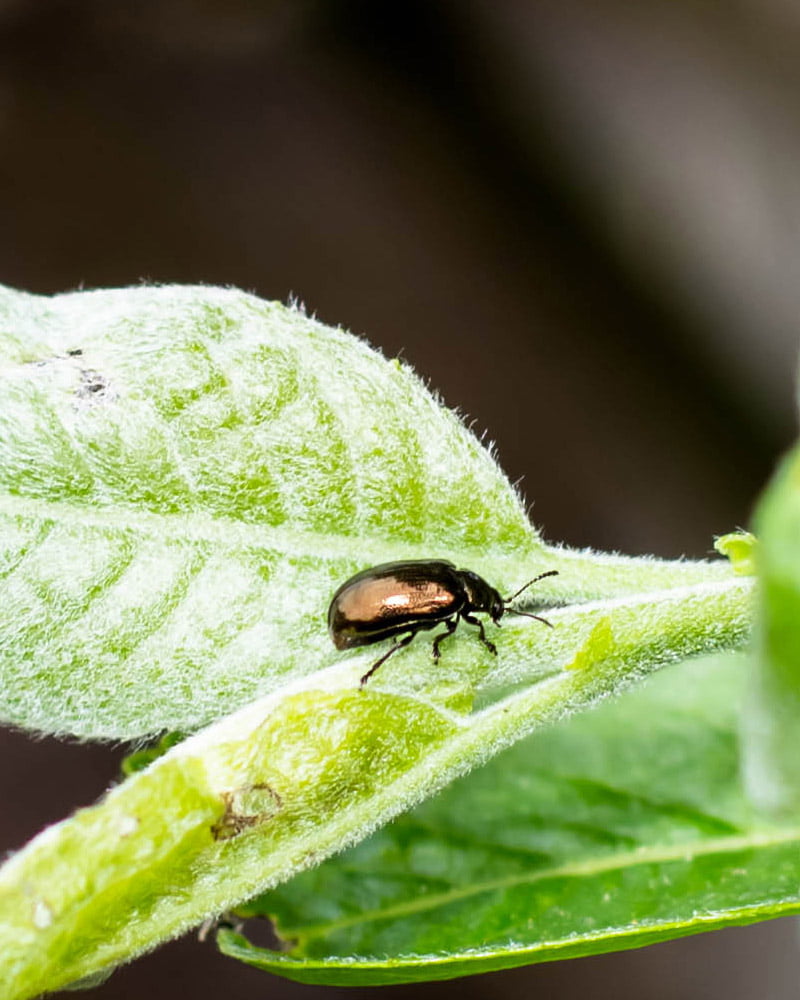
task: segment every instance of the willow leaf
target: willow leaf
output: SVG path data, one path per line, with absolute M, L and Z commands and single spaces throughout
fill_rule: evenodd
M 402 363 L 387 360 L 352 336 L 317 322 L 299 311 L 233 290 L 195 287 L 140 287 L 42 298 L 0 289 L 0 649 L 0 717 L 13 724 L 49 732 L 128 738 L 176 727 L 191 731 L 335 657 L 326 637 L 323 614 L 334 585 L 368 562 L 414 554 L 459 555 L 481 549 L 485 564 L 539 564 L 540 547 L 519 501 L 488 452 Z
M 234 290 L 199 287 L 139 287 L 42 298 L 0 288 L 0 685 L 0 720 L 34 730 L 106 738 L 138 738 L 166 729 L 195 730 L 256 698 L 340 659 L 327 639 L 324 616 L 331 593 L 346 577 L 372 563 L 412 557 L 447 557 L 511 591 L 542 569 L 558 568 L 562 575 L 539 593 L 548 603 L 571 603 L 724 580 L 730 575 L 724 563 L 665 563 L 547 549 L 530 525 L 519 498 L 486 450 L 406 367 L 371 350 L 364 342 L 291 309 Z M 404 663 L 427 664 L 428 656 L 410 652 Z
M 45 831 L 0 869 L 0 977 L 7 997 L 20 1000 L 97 974 L 325 859 L 533 730 L 597 702 L 661 666 L 700 652 L 740 647 L 750 632 L 752 583 L 726 564 L 632 560 L 546 546 L 527 522 L 522 504 L 488 453 L 406 368 L 298 312 L 233 291 L 201 288 L 144 288 L 39 299 L 7 291 L 0 298 L 3 356 L 0 390 L 0 713 L 15 725 L 84 736 L 133 738 L 167 728 L 196 732 L 87 809 Z M 526 619 L 504 621 L 496 660 L 462 628 L 435 667 L 423 640 L 394 657 L 363 690 L 357 681 L 376 656 L 372 649 L 336 654 L 326 634 L 324 616 L 330 594 L 346 575 L 371 563 L 417 556 L 445 557 L 476 570 L 507 593 L 542 569 L 559 569 L 537 591 L 554 629 Z

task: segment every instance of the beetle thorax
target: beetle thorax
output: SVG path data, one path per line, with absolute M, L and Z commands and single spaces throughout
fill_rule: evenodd
M 459 572 L 467 595 L 470 610 L 488 613 L 495 621 L 502 616 L 504 609 L 504 602 L 497 590 L 489 585 L 482 577 L 472 571 L 464 570 Z

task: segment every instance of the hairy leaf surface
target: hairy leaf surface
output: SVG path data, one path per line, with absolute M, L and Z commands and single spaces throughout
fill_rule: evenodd
M 408 368 L 373 351 L 362 341 L 293 310 L 234 290 L 199 287 L 139 287 L 42 298 L 0 288 L 0 692 L 0 719 L 26 728 L 85 737 L 136 738 L 166 729 L 193 730 L 340 658 L 326 635 L 325 610 L 336 585 L 368 564 L 411 557 L 447 558 L 474 569 L 507 593 L 546 567 L 562 573 L 537 592 L 551 603 L 570 603 L 728 579 L 726 565 L 631 560 L 545 548 L 526 518 L 522 503 L 487 451 Z M 410 650 L 403 662 L 421 672 L 429 664 L 429 654 Z
M 366 564 L 417 553 L 458 556 L 479 547 L 485 558 L 509 556 L 536 566 L 537 541 L 517 497 L 487 451 L 406 367 L 371 350 L 364 342 L 289 308 L 233 290 L 190 287 L 140 287 L 42 298 L 0 289 L 0 717 L 19 726 L 84 736 L 135 737 L 167 728 L 195 729 L 278 685 L 336 658 L 326 635 L 324 613 L 335 585 Z

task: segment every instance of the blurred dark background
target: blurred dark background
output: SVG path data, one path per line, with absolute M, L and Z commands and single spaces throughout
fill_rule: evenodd
M 533 503 L 532 516 L 551 540 L 631 553 L 705 557 L 715 535 L 748 523 L 754 499 L 795 430 L 795 377 L 800 289 L 800 8 L 790 0 L 642 0 L 406 0 L 404 4 L 359 0 L 0 0 L 0 282 L 38 293 L 149 281 L 233 284 L 284 301 L 293 294 L 322 320 L 362 333 L 389 355 L 401 355 L 497 444 L 502 465 Z M 794 998 L 800 967 L 794 923 L 783 921 L 625 953 L 392 991 L 397 998 L 495 997 L 698 998 Z M 94 799 L 116 775 L 120 751 L 30 739 L 2 731 L 0 850 L 19 846 L 41 826 Z M 185 939 L 120 971 L 91 995 L 100 1000 L 175 996 L 308 998 L 346 992 L 284 984 Z

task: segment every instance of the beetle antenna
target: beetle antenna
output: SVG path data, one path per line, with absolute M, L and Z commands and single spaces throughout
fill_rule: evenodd
M 552 628 L 554 627 L 550 621 L 538 615 L 531 613 L 519 611 L 515 609 L 508 609 L 506 613 L 519 615 L 532 618 L 543 623 Z
M 504 600 L 504 604 L 508 605 L 512 602 L 526 589 L 533 584 L 546 577 L 558 575 L 558 571 L 554 570 L 550 570 L 540 574 L 525 584 L 515 593 L 510 597 Z

